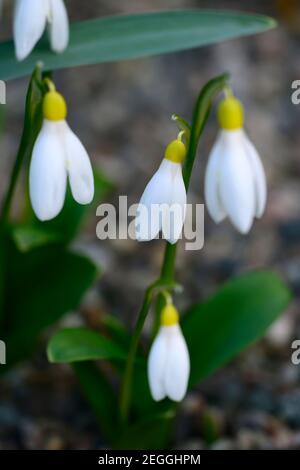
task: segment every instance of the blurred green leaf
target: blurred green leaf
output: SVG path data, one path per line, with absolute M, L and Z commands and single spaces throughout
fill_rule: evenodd
M 175 415 L 174 411 L 171 410 L 157 415 L 153 415 L 147 419 L 127 427 L 123 435 L 115 442 L 113 448 L 120 450 L 150 450 L 163 449 L 167 448 L 170 435 L 171 426 Z
M 101 430 L 110 443 L 112 443 L 118 433 L 118 429 L 120 424 L 119 408 L 117 398 L 114 390 L 104 376 L 101 370 L 93 363 L 89 361 L 73 363 L 72 365 L 80 385 L 82 392 L 90 405 L 98 421 Z
M 115 341 L 118 345 L 127 350 L 129 346 L 131 337 L 129 332 L 126 329 L 121 321 L 113 315 L 105 314 L 101 319 L 101 324 L 104 330 L 108 334 L 111 339 Z
M 188 49 L 212 44 L 226 40 L 260 32 L 273 28 L 276 24 L 274 20 L 268 17 L 238 12 L 205 10 L 177 10 L 138 14 L 106 17 L 73 24 L 71 25 L 70 44 L 66 51 L 62 54 L 50 53 L 48 40 L 41 41 L 39 45 L 25 61 L 17 62 L 15 58 L 14 46 L 12 41 L 0 44 L 0 78 L 6 80 L 23 76 L 29 74 L 38 61 L 42 61 L 46 70 L 53 70 L 69 67 L 143 57 Z
M 243 275 L 236 279 L 230 281 L 213 296 L 203 303 L 199 303 L 192 307 L 184 317 L 182 323 L 182 327 L 189 349 L 191 360 L 191 373 L 190 384 L 194 385 L 211 373 L 222 366 L 242 350 L 263 336 L 266 330 L 271 324 L 287 307 L 291 299 L 291 295 L 287 288 L 276 274 L 271 272 L 254 272 Z
M 88 259 L 71 252 L 60 246 L 50 245 L 35 249 L 27 253 L 21 253 L 11 241 L 6 247 L 7 251 L 7 260 L 4 307 L 5 311 L 5 319 L 0 337 L 6 341 L 7 347 L 7 363 L 9 367 L 15 362 L 21 359 L 32 350 L 41 331 L 51 325 L 65 314 L 77 308 L 83 295 L 93 282 L 96 275 L 96 269 L 93 263 Z
M 67 363 L 91 360 L 109 359 L 112 360 L 126 360 L 126 351 L 122 350 L 116 343 L 97 332 L 84 327 L 80 327 L 76 328 L 66 328 L 59 331 L 51 338 L 47 349 L 49 362 Z
M 21 252 L 27 252 L 35 248 L 51 243 L 59 241 L 60 238 L 58 234 L 46 230 L 41 227 L 37 227 L 30 225 L 16 225 L 11 228 L 12 237 L 16 244 L 16 245 Z

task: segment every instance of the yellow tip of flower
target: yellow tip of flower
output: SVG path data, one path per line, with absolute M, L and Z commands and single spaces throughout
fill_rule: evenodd
M 244 112 L 243 107 L 241 103 L 238 99 L 233 96 L 229 96 L 224 99 L 221 102 L 218 109 L 218 118 L 220 127 L 225 130 L 235 130 L 239 129 L 243 127 L 244 117 Z
M 57 121 L 64 120 L 67 115 L 67 106 L 64 97 L 56 91 L 50 91 L 44 96 L 43 107 L 43 114 L 45 118 L 51 121 Z
M 165 158 L 169 160 L 174 163 L 182 163 L 186 155 L 186 148 L 183 142 L 177 139 L 170 142 L 166 148 L 165 153 Z
M 174 306 L 173 304 L 168 304 L 162 309 L 161 316 L 161 325 L 165 326 L 169 326 L 176 325 L 179 321 L 179 315 L 177 310 Z

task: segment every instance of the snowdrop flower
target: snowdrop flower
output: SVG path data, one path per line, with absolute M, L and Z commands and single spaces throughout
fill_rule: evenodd
M 205 177 L 205 198 L 208 211 L 217 224 L 228 216 L 237 230 L 244 234 L 248 233 L 255 217 L 260 218 L 265 210 L 267 191 L 265 173 L 259 155 L 243 129 L 243 108 L 241 102 L 231 95 L 227 95 L 220 104 L 218 111 L 218 117 L 221 130 L 210 154 Z
M 163 237 L 171 243 L 176 243 L 181 234 L 185 218 L 186 210 L 186 191 L 182 175 L 182 163 L 186 154 L 186 149 L 184 144 L 180 139 L 182 134 L 179 134 L 178 138 L 170 143 L 167 147 L 165 152 L 165 156 L 160 166 L 146 187 L 140 201 L 137 210 L 137 215 L 135 220 L 136 238 L 139 241 L 148 241 L 156 238 L 160 231 L 162 231 Z
M 190 369 L 190 362 L 189 355 L 186 343 L 178 323 L 179 319 L 178 312 L 172 304 L 167 304 L 162 311 L 160 330 L 152 345 L 148 361 L 148 377 L 151 394 L 154 400 L 158 401 L 168 397 L 174 401 L 181 401 L 184 397 L 186 393 L 188 384 Z
M 94 184 L 92 168 L 87 152 L 78 138 L 69 127 L 66 121 L 67 108 L 64 98 L 57 91 L 50 80 L 50 91 L 44 96 L 43 109 L 44 121 L 40 132 L 34 145 L 30 167 L 29 182 L 30 197 L 33 209 L 37 217 L 42 221 L 50 220 L 58 215 L 64 205 L 68 176 L 73 197 L 79 204 L 87 204 L 92 201 L 94 193 Z
M 50 41 L 53 51 L 60 53 L 67 47 L 69 39 L 69 24 L 67 12 L 63 0 L 17 0 L 15 8 L 13 28 L 16 54 L 18 60 L 22 60 L 27 57 L 43 34 L 48 22 L 49 28 Z

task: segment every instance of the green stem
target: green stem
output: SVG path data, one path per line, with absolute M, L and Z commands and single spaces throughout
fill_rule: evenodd
M 121 393 L 120 406 L 121 417 L 124 424 L 127 422 L 128 416 L 131 393 L 133 372 L 136 354 L 142 330 L 154 296 L 157 292 L 174 289 L 177 286 L 171 282 L 164 283 L 161 279 L 159 279 L 147 288 L 145 292 L 143 301 L 132 336 L 125 370 L 123 380 Z
M 35 141 L 41 126 L 42 117 L 41 116 L 41 110 L 43 95 L 45 88 L 42 82 L 42 75 L 41 66 L 39 63 L 35 68 L 32 75 L 27 92 L 26 98 L 24 124 L 20 144 L 11 174 L 9 186 L 3 202 L 0 218 L 1 222 L 7 222 L 9 215 L 16 187 L 24 159 L 30 154 Z
M 160 286 L 164 283 L 174 285 L 174 275 L 177 247 L 177 243 L 173 245 L 167 242 L 166 246 L 160 276 L 158 281 L 147 289 L 145 293 L 144 298 L 133 333 L 126 365 L 121 392 L 121 416 L 125 425 L 128 419 L 131 394 L 133 372 L 136 354 L 142 330 L 152 302 L 155 287 Z M 227 74 L 212 80 L 206 84 L 200 93 L 194 110 L 193 121 L 190 134 L 187 145 L 187 154 L 183 170 L 183 177 L 186 189 L 188 191 L 191 175 L 197 153 L 199 141 L 210 111 L 212 101 L 217 94 L 224 89 L 228 78 Z M 154 323 L 154 332 L 158 328 L 161 309 L 165 302 L 164 296 L 160 293 L 157 298 L 156 309 L 156 315 Z M 187 123 L 179 118 L 183 122 L 186 127 Z M 179 119 L 175 115 L 175 120 Z
M 10 183 L 5 197 L 3 202 L 1 214 L 1 221 L 5 223 L 8 219 L 13 198 L 17 183 L 20 173 L 25 155 L 27 150 L 28 142 L 27 136 L 25 132 L 23 132 L 19 148 L 13 168 L 12 173 L 10 179 Z
M 124 423 L 127 421 L 131 394 L 132 384 L 132 380 L 135 358 L 140 338 L 144 323 L 151 305 L 153 293 L 153 286 L 150 286 L 145 293 L 143 302 L 137 320 L 134 331 L 132 337 L 129 351 L 125 370 L 121 393 L 121 398 L 120 407 L 121 417 Z

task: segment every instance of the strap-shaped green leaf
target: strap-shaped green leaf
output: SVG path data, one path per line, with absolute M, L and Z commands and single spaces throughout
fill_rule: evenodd
M 69 48 L 61 55 L 50 52 L 48 40 L 44 39 L 26 61 L 18 63 L 15 58 L 13 41 L 0 44 L 0 78 L 6 80 L 23 76 L 30 74 L 36 63 L 42 61 L 46 70 L 52 70 L 75 66 L 138 58 L 188 49 L 212 44 L 218 42 L 264 31 L 274 27 L 276 22 L 268 17 L 237 12 L 225 11 L 201 10 L 178 10 L 129 15 L 114 16 L 76 23 L 71 26 L 71 34 Z
M 182 324 L 183 331 L 187 342 L 191 358 L 191 386 L 195 384 L 220 367 L 249 345 L 263 336 L 266 330 L 288 306 L 291 294 L 280 278 L 273 272 L 253 272 L 241 276 L 228 282 L 213 296 L 203 303 L 199 303 L 192 307 L 184 318 Z

